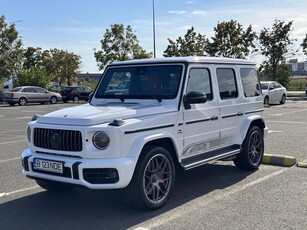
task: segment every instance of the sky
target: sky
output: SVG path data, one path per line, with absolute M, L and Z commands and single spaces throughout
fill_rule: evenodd
M 245 28 L 251 24 L 254 31 L 258 33 L 264 28 L 272 28 L 275 19 L 282 20 L 286 22 L 293 21 L 291 37 L 298 39 L 295 45 L 298 49 L 307 33 L 307 0 L 107 0 L 54 0 L 50 1 L 44 0 L 0 0 L 0 15 L 4 15 L 7 24 L 14 23 L 19 34 L 22 39 L 24 47 L 41 47 L 44 51 L 55 48 L 66 50 L 82 57 L 81 73 L 98 73 L 99 71 L 94 55 L 94 49 L 101 49 L 100 41 L 106 31 L 113 24 L 123 24 L 126 28 L 129 24 L 136 35 L 140 45 L 148 52 L 153 52 L 153 6 L 154 4 L 156 57 L 163 57 L 163 53 L 166 49 L 168 44 L 168 38 L 175 40 L 179 37 L 185 35 L 188 29 L 194 26 L 195 31 L 211 38 L 218 23 L 225 21 L 235 20 Z M 258 63 L 265 59 L 254 54 L 248 58 Z M 300 51 L 297 56 L 288 58 L 297 58 L 302 61 L 307 59 Z

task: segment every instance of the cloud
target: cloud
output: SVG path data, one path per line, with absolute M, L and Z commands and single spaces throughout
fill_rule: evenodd
M 186 11 L 169 11 L 170 14 L 179 14 L 180 15 L 189 13 Z

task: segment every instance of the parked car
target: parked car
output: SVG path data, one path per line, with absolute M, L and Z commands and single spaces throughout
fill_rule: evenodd
M 173 192 L 177 169 L 188 170 L 207 163 L 223 159 L 232 160 L 237 167 L 243 170 L 256 170 L 261 163 L 264 151 L 264 137 L 268 134 L 263 115 L 263 104 L 259 80 L 255 63 L 247 60 L 223 58 L 199 57 L 177 57 L 179 58 L 144 59 L 115 62 L 107 65 L 95 91 L 91 97 L 90 103 L 64 109 L 40 116 L 28 123 L 27 134 L 29 147 L 21 153 L 23 172 L 27 177 L 35 180 L 39 186 L 50 191 L 61 191 L 70 189 L 74 186 L 82 186 L 91 189 L 124 189 L 124 197 L 128 202 L 142 209 L 156 209 L 165 205 Z M 121 94 L 109 94 L 110 87 L 121 82 L 130 81 L 128 92 Z
M 6 92 L 3 92 L 3 101 L 8 103 L 12 106 L 16 104 L 17 103 L 22 106 L 24 106 L 28 103 L 44 103 L 49 102 L 52 104 L 56 104 L 57 102 L 62 100 L 62 96 L 61 95 L 57 93 L 51 92 L 43 88 L 34 86 L 24 86 L 20 87 L 16 87 L 11 90 Z
M 263 100 L 264 104 L 284 104 L 286 101 L 287 92 L 286 88 L 279 83 L 275 81 L 262 81 L 260 82 L 263 96 Z
M 63 97 L 63 102 L 67 102 L 67 101 L 71 100 L 75 102 L 82 100 L 88 101 L 89 99 L 89 95 L 94 91 L 90 88 L 85 86 L 67 86 L 62 89 L 61 88 L 62 99 Z

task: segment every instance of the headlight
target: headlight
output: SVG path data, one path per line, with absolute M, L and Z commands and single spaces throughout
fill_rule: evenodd
M 27 131 L 27 136 L 28 142 L 31 142 L 31 130 L 30 126 L 28 126 Z
M 102 150 L 108 147 L 109 143 L 110 143 L 110 139 L 108 135 L 106 133 L 102 132 L 96 132 L 93 137 L 92 140 L 93 143 L 96 148 Z

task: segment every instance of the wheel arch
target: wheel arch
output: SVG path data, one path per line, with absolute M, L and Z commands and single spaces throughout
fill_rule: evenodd
M 265 128 L 266 128 L 264 120 L 261 116 L 258 115 L 254 115 L 249 117 L 244 120 L 240 130 L 239 134 L 237 138 L 236 143 L 237 144 L 241 145 L 243 142 L 250 127 L 253 126 L 258 126 L 262 131 L 264 135 L 265 133 Z

